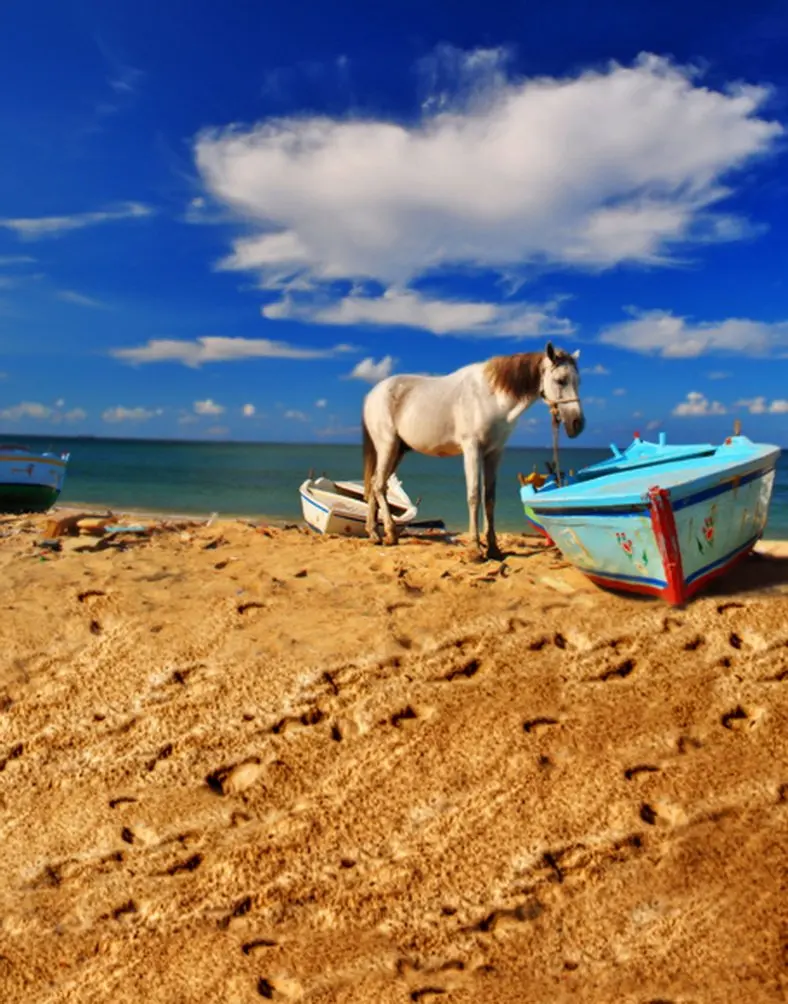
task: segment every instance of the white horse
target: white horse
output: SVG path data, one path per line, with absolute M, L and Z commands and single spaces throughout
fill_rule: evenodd
M 381 543 L 377 528 L 377 509 L 381 509 L 386 544 L 396 544 L 397 537 L 386 495 L 387 482 L 406 452 L 412 450 L 439 458 L 463 453 L 469 512 L 469 532 L 474 556 L 481 557 L 479 526 L 480 479 L 483 474 L 487 557 L 500 559 L 494 525 L 494 513 L 497 472 L 503 449 L 521 414 L 540 396 L 549 405 L 555 422 L 562 421 L 570 438 L 581 434 L 585 421 L 579 397 L 578 351 L 571 355 L 547 343 L 545 351 L 494 357 L 442 376 L 396 375 L 379 382 L 366 396 L 362 412 L 365 496 L 369 503 L 366 529 L 373 542 Z

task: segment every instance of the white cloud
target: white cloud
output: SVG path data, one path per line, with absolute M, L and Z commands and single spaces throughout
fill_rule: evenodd
M 139 347 L 112 350 L 110 354 L 114 357 L 132 364 L 164 362 L 178 362 L 191 367 L 198 367 L 206 363 L 233 361 L 254 358 L 272 358 L 298 360 L 323 359 L 354 351 L 352 346 L 341 344 L 328 349 L 301 348 L 282 342 L 265 339 L 251 339 L 239 337 L 205 336 L 192 341 L 169 339 L 154 339 Z
M 102 420 L 109 423 L 132 422 L 142 422 L 161 415 L 163 409 L 150 409 L 140 406 L 131 408 L 120 405 L 105 410 L 102 414 Z
M 626 262 L 668 263 L 675 251 L 692 244 L 740 238 L 753 231 L 746 222 L 727 216 L 717 207 L 731 192 L 730 174 L 775 148 L 783 126 L 759 117 L 768 89 L 737 84 L 718 91 L 701 83 L 698 71 L 646 53 L 629 66 L 616 65 L 561 78 L 508 79 L 500 49 L 462 53 L 444 46 L 436 63 L 452 83 L 424 99 L 420 121 L 403 123 L 372 118 L 303 115 L 201 132 L 195 143 L 195 159 L 208 193 L 258 230 L 238 238 L 221 268 L 255 271 L 263 288 L 288 288 L 294 280 L 322 291 L 336 279 L 377 281 L 395 297 L 395 304 L 351 295 L 332 307 L 355 323 L 381 323 L 378 312 L 400 315 L 399 323 L 465 330 L 469 316 L 445 320 L 442 300 L 437 323 L 421 302 L 407 302 L 407 286 L 416 278 L 443 268 L 491 269 L 505 282 L 528 266 L 603 268 Z M 493 326 L 496 306 L 487 304 L 489 312 L 474 324 Z M 326 314 L 320 295 L 312 312 Z
M 385 355 L 377 364 L 372 357 L 365 358 L 357 364 L 348 376 L 353 379 L 359 379 L 374 384 L 390 376 L 394 365 L 394 359 L 389 355 Z
M 35 263 L 37 259 L 31 256 L 25 255 L 0 255 L 0 267 L 8 267 L 18 265 Z
M 206 432 L 209 435 L 217 437 L 223 437 L 227 436 L 229 432 L 229 428 L 226 426 L 212 426 L 207 429 Z
M 587 396 L 583 395 L 582 401 L 584 406 L 588 405 L 593 406 L 604 407 L 606 403 L 606 399 L 601 397 L 595 396 Z
M 209 398 L 204 400 L 193 402 L 193 409 L 196 414 L 202 416 L 217 416 L 224 413 L 225 408 Z
M 463 334 L 479 337 L 538 337 L 554 334 L 569 334 L 574 330 L 571 321 L 556 315 L 558 302 L 539 304 L 522 303 L 506 304 L 428 299 L 413 291 L 390 288 L 381 296 L 348 295 L 332 303 L 327 303 L 301 296 L 296 300 L 290 294 L 264 307 L 261 313 L 270 320 L 295 319 L 311 323 L 348 326 L 361 324 L 410 327 L 429 331 L 436 335 Z
M 693 391 L 688 393 L 686 399 L 673 409 L 673 415 L 683 417 L 713 416 L 726 414 L 726 408 L 717 401 L 710 401 L 700 392 Z
M 65 404 L 64 400 L 58 400 L 53 407 L 39 402 L 25 402 L 0 410 L 0 420 L 12 422 L 17 422 L 23 419 L 31 419 L 37 421 L 46 421 L 56 424 L 63 422 L 72 423 L 83 421 L 87 416 L 87 412 L 81 408 L 75 408 L 65 412 L 61 411 Z
M 321 409 L 326 407 L 328 403 L 327 399 L 322 398 L 315 401 L 315 407 Z
M 97 309 L 106 309 L 106 304 L 96 299 L 71 290 L 61 290 L 56 295 L 60 300 L 77 305 Z
M 256 411 L 254 404 L 249 403 L 244 405 L 242 409 L 242 413 L 244 417 L 252 417 L 255 415 Z
M 592 367 L 582 369 L 583 375 L 600 376 L 610 375 L 610 370 L 601 364 L 597 364 Z
M 79 213 L 66 216 L 38 217 L 34 218 L 0 218 L 0 226 L 15 231 L 19 237 L 32 240 L 48 236 L 58 236 L 66 232 L 108 222 L 150 216 L 153 212 L 152 208 L 140 203 L 130 202 L 117 209 L 94 212 Z
M 709 380 L 721 380 L 730 378 L 732 375 L 732 373 L 727 371 L 712 371 L 706 374 L 706 375 Z
M 745 408 L 752 414 L 783 414 L 788 413 L 788 400 L 782 399 L 776 399 L 770 402 L 763 396 L 759 396 L 751 399 L 742 399 L 736 402 L 734 407 L 741 408 Z
M 624 396 L 628 393 L 625 388 L 617 388 L 612 391 L 614 396 Z
M 35 402 L 20 402 L 22 403 L 0 410 L 0 419 L 15 422 L 23 418 L 29 418 L 37 420 L 45 420 L 50 418 L 53 414 L 53 410 L 50 406 Z
M 600 341 L 643 354 L 654 354 L 671 358 L 688 358 L 717 353 L 762 356 L 788 350 L 788 321 L 762 322 L 746 319 L 731 318 L 723 321 L 690 323 L 687 319 L 662 310 L 640 311 L 635 308 L 627 308 L 633 319 L 612 325 L 601 333 Z
M 662 422 L 658 420 L 650 420 L 646 426 L 646 431 L 652 431 L 656 430 L 660 428 L 662 424 Z
M 290 420 L 304 422 L 308 421 L 308 417 L 303 411 L 292 409 L 284 411 L 284 418 Z

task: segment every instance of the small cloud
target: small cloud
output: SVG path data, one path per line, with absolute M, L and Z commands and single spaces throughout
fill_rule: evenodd
M 144 75 L 142 71 L 136 68 L 123 66 L 118 68 L 118 72 L 116 76 L 109 80 L 110 87 L 119 94 L 128 95 L 134 94 L 137 90 L 137 86 Z
M 581 371 L 583 375 L 600 376 L 610 375 L 610 370 L 601 364 L 597 364 L 591 367 L 585 368 Z
M 0 267 L 4 267 L 25 264 L 31 264 L 37 261 L 34 257 L 26 255 L 0 255 Z
M 190 413 L 183 413 L 178 419 L 178 424 L 183 426 L 198 423 L 198 417 Z
M 55 407 L 58 408 L 63 408 L 65 405 L 65 400 L 61 398 L 60 398 L 55 401 Z
M 351 346 L 341 344 L 329 349 L 318 349 L 302 348 L 285 343 L 266 339 L 251 339 L 240 337 L 204 336 L 191 341 L 168 339 L 154 339 L 141 346 L 131 348 L 110 350 L 110 356 L 131 364 L 174 362 L 195 368 L 207 363 L 237 361 L 254 358 L 269 358 L 299 360 L 326 359 L 356 350 Z
M 315 407 L 321 409 L 326 407 L 328 403 L 327 399 L 322 398 L 315 401 Z
M 102 414 L 102 418 L 104 422 L 112 423 L 131 422 L 143 422 L 162 414 L 162 409 L 149 409 L 141 406 L 129 408 L 124 406 L 116 406 L 106 409 Z
M 36 402 L 23 402 L 0 411 L 0 420 L 15 422 L 25 419 L 30 419 L 38 421 L 48 421 L 55 424 L 63 422 L 72 423 L 83 421 L 87 416 L 87 412 L 81 408 L 75 408 L 65 412 L 61 411 L 65 403 L 61 398 L 52 406 Z
M 733 375 L 729 372 L 725 371 L 712 371 L 706 374 L 709 380 L 721 380 L 730 378 Z
M 299 410 L 289 409 L 284 412 L 284 418 L 291 420 L 302 422 L 308 421 L 308 416 L 303 412 Z
M 711 354 L 737 354 L 753 356 L 779 355 L 788 345 L 788 321 L 765 322 L 744 318 L 730 318 L 717 322 L 694 322 L 665 310 L 644 311 L 629 306 L 626 310 L 631 319 L 610 326 L 600 334 L 599 339 L 602 343 L 614 345 L 632 352 L 669 358 L 694 358 Z
M 193 408 L 195 414 L 202 416 L 217 416 L 225 412 L 225 408 L 209 398 L 202 401 L 194 401 Z
M 51 418 L 53 414 L 53 409 L 49 406 L 36 402 L 21 402 L 21 403 L 2 410 L 0 410 L 0 419 L 7 421 L 14 422 L 24 418 L 28 418 L 36 420 L 46 420 Z
M 640 419 L 643 417 L 643 413 L 640 411 L 634 411 L 632 417 L 636 419 Z
M 26 218 L 0 218 L 0 227 L 15 231 L 20 238 L 32 240 L 49 236 L 58 236 L 69 231 L 96 225 L 103 223 L 150 216 L 154 213 L 152 208 L 140 203 L 130 202 L 115 210 L 79 213 L 65 216 Z
M 372 357 L 368 357 L 362 360 L 356 365 L 348 376 L 351 379 L 358 379 L 373 384 L 377 383 L 391 375 L 395 361 L 392 356 L 387 355 L 380 360 L 377 364 Z
M 658 420 L 650 420 L 646 426 L 646 431 L 653 431 L 661 427 L 662 422 Z
M 344 426 L 332 422 L 326 427 L 315 431 L 316 435 L 322 438 L 335 437 L 340 438 L 360 436 L 361 430 L 360 425 Z
M 226 426 L 217 426 L 219 425 L 210 427 L 206 430 L 206 433 L 214 437 L 223 437 L 227 436 L 229 432 L 229 428 Z
M 710 401 L 700 392 L 693 391 L 688 393 L 686 399 L 673 409 L 673 415 L 681 417 L 697 417 L 723 415 L 727 413 L 725 407 L 717 401 Z
M 256 411 L 255 405 L 250 403 L 246 403 L 242 408 L 242 413 L 244 417 L 252 417 L 255 415 Z
M 589 405 L 593 406 L 602 407 L 606 405 L 606 399 L 601 397 L 595 396 L 583 396 L 582 401 L 583 405 Z
M 612 391 L 614 396 L 624 396 L 627 394 L 627 390 L 624 388 L 617 388 Z
M 746 408 L 750 414 L 781 414 L 788 413 L 788 400 L 782 399 L 776 399 L 770 402 L 763 396 L 759 396 L 751 399 L 742 399 L 736 402 L 734 407 L 741 408 Z
M 63 290 L 56 293 L 57 298 L 65 302 L 71 303 L 80 306 L 96 309 L 107 309 L 107 305 L 96 299 L 71 290 Z

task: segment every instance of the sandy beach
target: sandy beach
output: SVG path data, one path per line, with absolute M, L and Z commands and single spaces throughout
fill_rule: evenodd
M 411 540 L 391 548 L 236 521 L 174 526 L 143 538 L 63 537 L 61 552 L 41 552 L 44 516 L 0 522 L 0 601 L 3 610 L 0 684 L 0 997 L 5 1004 L 94 1004 L 289 1001 L 383 1004 L 390 1002 L 778 1002 L 788 997 L 788 735 L 788 546 L 772 543 L 684 609 L 605 593 L 531 538 L 503 536 L 504 562 L 476 565 L 451 543 Z

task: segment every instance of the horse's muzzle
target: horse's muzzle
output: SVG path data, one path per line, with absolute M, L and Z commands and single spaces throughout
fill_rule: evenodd
M 580 413 L 564 419 L 564 425 L 567 433 L 570 438 L 577 438 L 585 427 L 585 419 L 583 414 Z

